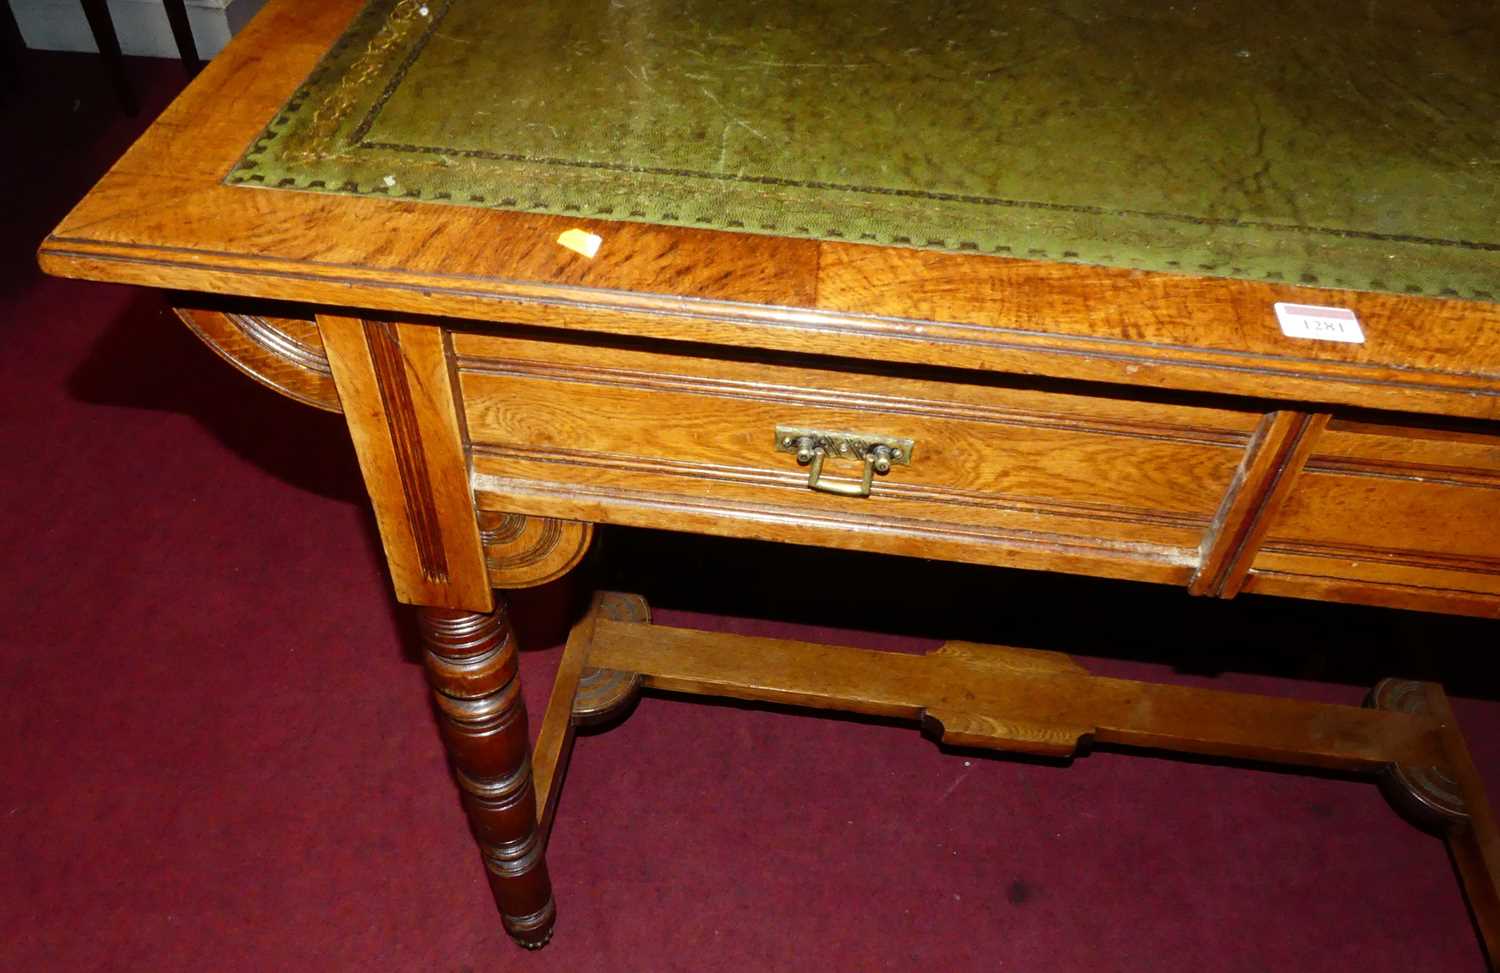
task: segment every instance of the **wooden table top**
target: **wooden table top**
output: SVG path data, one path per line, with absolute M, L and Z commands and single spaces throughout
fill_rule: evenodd
M 1494 301 L 1500 259 L 1500 197 L 1493 192 L 1500 165 L 1500 66 L 1491 45 L 1500 35 L 1500 11 L 1488 3 L 1368 3 L 1212 0 L 1181 8 L 1102 0 L 1075 17 L 1057 2 L 989 0 L 937 4 L 882 0 L 657 0 L 514 4 L 472 0 L 371 0 L 228 177 L 232 185 L 401 198 L 468 206 L 1099 265 Z
M 1120 212 L 1169 210 L 1228 232 L 1229 270 L 1199 260 L 1213 239 L 1162 248 L 1127 225 L 1109 255 L 1067 250 L 1068 233 L 1094 232 L 1075 213 L 1058 226 L 1027 219 L 984 223 L 970 211 L 998 209 L 957 199 L 942 219 L 970 218 L 980 245 L 954 252 L 947 239 L 916 232 L 911 246 L 873 245 L 818 232 L 730 230 L 604 218 L 597 212 L 491 207 L 508 175 L 487 170 L 464 175 L 486 205 L 435 205 L 396 157 L 378 159 L 394 186 L 352 180 L 357 192 L 266 191 L 264 174 L 304 191 L 308 182 L 285 156 L 263 170 L 244 169 L 245 153 L 293 100 L 343 89 L 303 84 L 363 8 L 359 0 L 273 1 L 42 244 L 43 268 L 62 275 L 384 312 L 525 323 L 789 351 L 1479 418 L 1500 417 L 1500 307 L 1484 284 L 1500 262 L 1500 247 L 1486 243 L 1485 174 L 1493 171 L 1493 119 L 1445 86 L 1425 115 L 1415 94 L 1391 110 L 1429 134 L 1357 141 L 1363 121 L 1352 117 L 1333 139 L 1327 122 L 1378 102 L 1377 92 L 1331 93 L 1318 119 L 1280 118 L 1275 186 L 1299 198 L 1246 187 L 1242 133 L 1207 146 L 1199 136 L 1220 122 L 1198 120 L 1160 143 L 1196 172 L 1231 169 L 1222 186 L 1094 172 L 1074 197 L 1066 180 L 1045 184 L 1047 148 L 1022 139 L 999 155 L 1008 167 L 985 173 L 983 151 L 906 166 L 892 186 L 929 184 L 954 197 L 984 187 L 1066 208 L 1108 196 Z M 414 15 L 407 0 L 377 0 L 366 13 L 376 27 L 403 16 L 428 33 L 435 69 L 380 88 L 393 146 L 455 139 L 482 153 L 543 117 L 527 105 L 506 129 L 480 129 L 472 113 L 494 107 L 494 78 L 440 113 L 419 108 L 437 84 L 493 60 L 464 58 L 462 36 L 482 36 L 511 12 L 463 0 L 425 5 Z M 1442 63 L 1463 83 L 1494 69 L 1482 40 L 1495 32 L 1495 12 L 1483 6 L 1467 33 L 1425 6 L 1383 16 L 1385 42 L 1399 26 L 1412 38 L 1409 61 L 1389 42 L 1374 51 L 1393 65 L 1380 85 Z M 740 142 L 734 170 L 822 185 L 842 171 L 869 182 L 881 160 L 851 151 L 841 163 L 801 150 L 766 159 L 755 138 Z M 1274 310 L 1277 301 L 1347 308 L 1361 320 L 1364 343 L 1320 341 L 1283 335 Z M 1222 38 L 1203 48 L 1253 78 L 1316 34 L 1262 27 L 1252 35 Z M 1045 85 L 1013 85 L 993 106 L 1034 109 L 1033 136 L 1061 116 L 1074 146 L 1090 131 L 1078 111 L 1040 103 Z M 1362 235 L 1357 240 L 1284 248 L 1262 222 L 1341 223 Z M 1056 28 L 1152 43 L 1158 53 L 1183 41 L 1145 16 L 1123 34 L 1097 22 Z M 571 37 L 522 66 L 533 73 L 574 60 L 612 63 L 592 40 Z M 612 92 L 585 75 L 593 110 L 684 103 L 656 91 Z M 378 29 L 328 62 L 371 75 L 349 98 L 369 98 Z M 1294 151 L 1315 135 L 1361 166 L 1330 176 Z M 1468 107 L 1479 120 L 1458 134 L 1478 161 L 1429 138 Z M 558 234 L 573 227 L 604 240 L 593 259 L 558 246 Z M 1116 79 L 1080 68 L 1070 89 L 1102 99 Z M 1373 278 L 1370 261 L 1386 243 L 1409 272 Z M 691 140 L 658 148 L 704 172 L 703 146 Z M 1312 81 L 1367 76 L 1364 62 L 1310 69 Z M 976 55 L 938 48 L 922 56 L 928 67 L 962 67 Z M 851 196 L 836 186 L 796 202 L 813 208 Z M 864 124 L 831 133 L 834 145 L 874 138 Z M 726 226 L 743 204 L 732 192 L 712 205 Z M 1113 110 L 1098 134 L 1105 149 L 1124 132 Z M 442 16 L 470 26 L 445 37 L 426 29 Z M 651 140 L 621 140 L 620 158 L 635 160 Z M 1288 279 L 1349 280 L 1348 289 L 1291 283 Z M 781 139 L 811 131 L 805 108 Z M 778 117 L 773 103 L 746 122 L 753 128 Z M 874 231 L 887 244 L 901 236 L 890 222 Z M 836 206 L 828 212 L 835 228 L 854 218 Z M 715 30 L 749 29 L 728 13 Z M 1214 5 L 1188 28 L 1213 27 Z M 786 88 L 797 78 L 783 70 L 769 84 Z M 879 59 L 866 37 L 860 64 Z M 1363 172 L 1370 192 L 1349 194 Z M 567 24 L 594 10 L 574 5 Z M 1184 85 L 1202 68 L 1171 75 Z M 651 190 L 691 194 L 676 183 Z M 1446 196 L 1422 180 L 1444 181 Z M 886 128 L 913 127 L 897 116 Z

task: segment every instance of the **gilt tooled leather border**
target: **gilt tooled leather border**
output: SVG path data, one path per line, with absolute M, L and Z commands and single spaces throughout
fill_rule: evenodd
M 254 170 L 292 116 L 301 110 L 353 43 L 374 37 L 401 12 L 424 11 L 425 28 L 416 34 L 374 100 L 340 147 L 345 151 L 377 151 L 501 162 L 820 191 L 1100 217 L 1131 218 L 1200 227 L 1255 230 L 1323 238 L 1404 244 L 1500 255 L 1500 242 L 1457 239 L 1177 213 L 751 175 L 573 159 L 443 146 L 432 146 L 367 140 L 382 112 L 458 0 L 371 0 L 289 101 L 224 179 L 225 184 L 367 196 L 391 196 L 393 187 L 379 182 L 363 185 L 353 179 L 331 186 L 326 180 L 283 177 L 272 183 Z M 555 212 L 667 225 L 689 224 L 734 231 L 785 235 L 1116 266 L 1133 266 L 1109 253 L 1085 256 L 1074 250 L 1054 251 L 1000 244 L 985 247 L 974 241 L 873 233 L 847 234 L 839 229 L 702 217 L 685 220 L 676 212 L 629 209 L 622 216 L 618 207 L 560 203 L 478 193 L 460 194 L 410 184 L 403 178 L 398 198 L 521 212 Z M 1380 277 L 1362 283 L 1312 273 L 1269 271 L 1258 276 L 1268 281 L 1489 301 L 1500 300 L 1492 290 L 1472 289 L 1465 295 L 1453 287 L 1394 286 Z M 1166 259 L 1145 268 L 1233 277 L 1252 277 L 1251 271 L 1232 265 Z

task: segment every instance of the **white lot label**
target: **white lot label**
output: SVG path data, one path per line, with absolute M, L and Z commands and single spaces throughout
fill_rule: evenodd
M 1365 338 L 1355 313 L 1343 308 L 1276 302 L 1274 308 L 1282 332 L 1289 337 L 1353 343 L 1364 343 Z
M 596 255 L 603 241 L 601 237 L 578 228 L 572 228 L 562 232 L 557 239 L 557 243 L 568 249 L 591 259 Z

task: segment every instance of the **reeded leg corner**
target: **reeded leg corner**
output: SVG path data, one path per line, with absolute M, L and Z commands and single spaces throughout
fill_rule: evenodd
M 419 608 L 419 624 L 424 647 L 424 664 L 440 713 L 441 730 L 474 835 L 479 843 L 490 886 L 507 932 L 521 946 L 533 949 L 546 945 L 552 934 L 556 914 L 537 816 L 524 703 L 522 699 L 513 634 L 502 601 L 492 614 L 433 608 Z

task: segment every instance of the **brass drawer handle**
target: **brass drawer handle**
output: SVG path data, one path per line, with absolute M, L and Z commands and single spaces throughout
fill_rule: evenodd
M 776 451 L 795 454 L 799 465 L 810 465 L 808 485 L 811 490 L 844 496 L 869 497 L 874 473 L 886 474 L 893 465 L 909 465 L 914 445 L 913 440 L 861 434 L 822 431 L 779 425 L 776 429 Z M 824 463 L 829 457 L 860 460 L 863 464 L 862 479 L 857 483 L 828 482 L 822 479 Z

